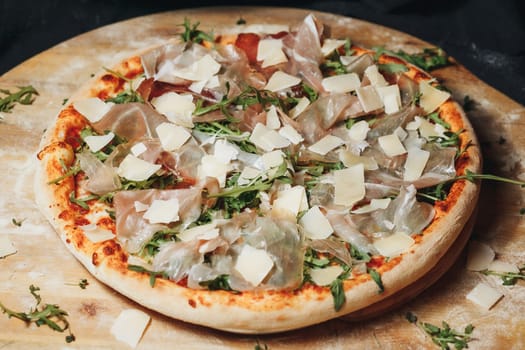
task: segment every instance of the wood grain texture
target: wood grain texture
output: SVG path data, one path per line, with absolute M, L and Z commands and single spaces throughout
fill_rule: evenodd
M 0 89 L 32 84 L 40 93 L 32 106 L 16 106 L 12 113 L 4 113 L 0 128 L 0 153 L 2 160 L 0 171 L 0 235 L 8 235 L 19 253 L 0 260 L 0 301 L 13 309 L 27 310 L 34 305 L 28 288 L 31 283 L 40 286 L 44 302 L 58 304 L 70 313 L 69 319 L 77 341 L 71 344 L 65 344 L 64 335 L 42 327 L 26 326 L 20 321 L 0 315 L 0 349 L 44 349 L 68 348 L 99 349 L 125 348 L 110 333 L 109 329 L 122 309 L 140 307 L 93 279 L 66 249 L 34 204 L 32 178 L 37 148 L 43 131 L 53 120 L 66 99 L 103 66 L 110 66 L 137 51 L 166 41 L 182 29 L 177 26 L 187 17 L 201 22 L 202 29 L 220 31 L 221 26 L 232 26 L 240 16 L 250 23 L 293 23 L 299 21 L 308 13 L 304 10 L 265 8 L 215 8 L 172 12 L 142 17 L 100 28 L 60 44 L 34 57 L 0 77 Z M 403 305 L 372 319 L 358 322 L 336 320 L 297 331 L 257 337 L 236 335 L 185 324 L 146 310 L 153 317 L 137 349 L 173 346 L 183 349 L 253 349 L 257 341 L 273 349 L 407 349 L 432 348 L 432 343 L 420 330 L 406 321 L 403 314 L 413 311 L 421 320 L 439 325 L 445 319 L 454 328 L 461 329 L 470 322 L 475 326 L 474 339 L 468 346 L 473 349 L 525 349 L 525 283 L 510 287 L 501 286 L 498 279 L 464 270 L 464 260 L 461 256 L 450 270 L 432 287 Z M 460 102 L 466 94 L 476 102 L 475 109 L 467 113 L 476 130 L 484 155 L 486 172 L 525 179 L 521 162 L 525 148 L 525 137 L 522 132 L 525 121 L 525 108 L 485 84 L 459 64 L 433 72 Z M 525 229 L 519 211 L 523 204 L 523 194 L 517 187 L 486 182 L 482 189 L 478 214 L 473 231 L 474 238 L 491 245 L 501 259 L 520 265 L 525 263 Z M 325 13 L 316 13 L 322 21 L 331 25 L 334 35 L 348 35 L 357 43 L 365 46 L 384 45 L 388 48 L 415 51 L 431 45 L 406 34 L 374 24 Z M 483 310 L 466 300 L 465 295 L 480 281 L 484 281 L 503 293 L 505 297 L 490 311 Z M 84 291 L 75 285 L 82 278 L 87 278 L 90 284 Z M 23 221 L 19 228 L 11 223 L 12 217 Z

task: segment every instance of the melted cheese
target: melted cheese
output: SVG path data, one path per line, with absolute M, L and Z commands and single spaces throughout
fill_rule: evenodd
M 344 93 L 350 92 L 355 90 L 360 87 L 361 83 L 359 77 L 356 73 L 348 73 L 346 74 L 337 75 L 324 78 L 321 83 L 324 89 L 329 92 Z
M 134 349 L 139 342 L 150 320 L 150 316 L 142 311 L 135 309 L 126 309 L 121 311 L 121 312 L 113 324 L 110 331 L 117 340 L 125 343 Z
M 301 226 L 306 237 L 312 239 L 324 239 L 329 237 L 334 231 L 329 221 L 320 210 L 318 206 L 313 206 L 303 215 L 299 221 L 299 225 Z
M 235 264 L 235 270 L 240 273 L 243 278 L 254 286 L 258 286 L 268 274 L 272 268 L 274 264 L 273 260 L 265 250 L 253 248 L 249 245 L 244 245 L 239 255 Z
M 128 154 L 120 164 L 117 170 L 118 175 L 132 181 L 142 181 L 147 180 L 151 176 L 161 169 L 161 165 L 148 162 L 138 158 L 130 154 Z

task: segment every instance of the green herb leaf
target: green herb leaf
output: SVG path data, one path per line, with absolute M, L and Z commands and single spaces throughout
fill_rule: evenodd
M 247 23 L 245 19 L 241 17 L 236 21 L 236 25 L 243 25 Z
M 501 272 L 489 270 L 488 269 L 481 271 L 480 272 L 485 275 L 492 275 L 500 277 L 502 280 L 502 284 L 507 286 L 511 285 L 515 285 L 518 281 L 519 280 L 525 280 L 525 266 L 521 268 L 520 267 L 519 272 Z
M 405 65 L 401 64 L 393 63 L 388 63 L 386 64 L 379 64 L 377 65 L 379 70 L 388 73 L 399 73 L 408 71 L 408 69 Z
M 367 269 L 368 274 L 370 275 L 372 279 L 377 285 L 379 289 L 378 288 L 378 293 L 383 293 L 384 291 L 384 286 L 382 281 L 381 276 L 375 269 L 371 268 Z
M 75 196 L 75 192 L 73 191 L 71 191 L 69 198 L 70 202 L 75 204 L 86 210 L 90 209 L 87 203 L 87 202 L 94 199 L 98 199 L 99 197 L 96 195 L 89 195 L 83 198 L 76 198 Z
M 23 222 L 26 219 L 17 220 L 19 219 L 13 218 L 12 219 L 13 226 L 14 225 L 18 227 L 21 227 Z
M 35 95 L 40 95 L 33 86 L 29 85 L 30 86 L 19 87 L 17 92 L 12 92 L 6 89 L 0 89 L 0 94 L 6 95 L 3 97 L 0 96 L 0 112 L 4 112 L 9 113 L 13 109 L 16 104 L 29 105 L 34 102 Z
M 343 285 L 343 280 L 337 278 L 331 283 L 330 287 L 330 291 L 332 295 L 334 302 L 334 307 L 335 311 L 339 311 L 342 307 L 346 301 L 346 298 Z
M 198 29 L 200 22 L 196 22 L 195 24 L 191 24 L 188 18 L 184 18 L 184 23 L 180 25 L 184 28 L 184 32 L 181 35 L 182 40 L 185 42 L 191 42 L 199 44 L 205 41 L 212 42 L 214 41 L 214 37 L 212 33 L 207 33 L 202 31 Z
M 209 290 L 219 290 L 232 291 L 237 292 L 231 288 L 229 281 L 229 275 L 225 274 L 221 274 L 214 279 L 212 280 L 199 282 L 199 285 L 208 289 Z
M 410 63 L 426 71 L 430 71 L 435 69 L 449 65 L 450 63 L 448 55 L 440 48 L 436 47 L 434 48 L 426 48 L 422 51 L 414 54 L 409 54 L 402 50 L 396 52 L 388 50 L 383 47 L 374 47 L 373 49 L 375 52 L 374 59 L 377 61 L 382 54 L 385 54 L 401 58 Z
M 41 297 L 37 292 L 41 289 L 38 287 L 31 284 L 29 288 L 31 295 L 36 299 L 36 305 L 28 312 L 16 312 L 6 307 L 0 301 L 0 310 L 10 318 L 13 317 L 19 319 L 27 324 L 33 323 L 38 326 L 46 325 L 55 331 L 62 332 L 69 329 L 69 335 L 64 339 L 69 343 L 75 340 L 75 336 L 71 333 L 69 321 L 67 319 L 68 313 L 60 308 L 58 305 L 50 304 L 46 304 L 40 307 Z
M 86 279 L 82 279 L 77 283 L 66 283 L 64 284 L 74 286 L 78 286 L 82 289 L 86 289 L 86 288 L 89 284 L 88 280 Z
M 108 68 L 104 67 L 104 71 L 105 70 L 111 74 L 125 81 L 129 84 L 129 89 L 123 91 L 119 93 L 115 96 L 106 99 L 105 102 L 112 102 L 118 104 L 138 102 L 139 103 L 143 103 L 145 102 L 143 98 L 134 88 L 132 84 L 133 80 L 128 78 L 121 74 L 115 71 Z
M 166 278 L 168 277 L 166 273 L 162 271 L 160 272 L 152 271 L 145 268 L 139 265 L 130 265 L 132 264 L 128 265 L 128 270 L 130 270 L 136 272 L 144 273 L 149 274 L 150 277 L 149 282 L 152 289 L 155 285 L 155 283 L 157 278 Z

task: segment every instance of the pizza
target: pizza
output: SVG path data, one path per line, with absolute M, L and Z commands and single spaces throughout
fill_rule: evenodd
M 99 280 L 146 308 L 186 322 L 238 333 L 268 333 L 296 329 L 353 313 L 385 300 L 428 275 L 454 244 L 475 208 L 479 187 L 468 175 L 480 171 L 481 161 L 475 134 L 460 106 L 451 98 L 451 94 L 429 73 L 389 50 L 363 48 L 346 37 L 329 37 L 328 25 L 309 14 L 302 22 L 284 26 L 279 24 L 236 24 L 208 34 L 186 18 L 180 36 L 105 68 L 69 99 L 42 138 L 35 181 L 36 202 L 72 254 Z

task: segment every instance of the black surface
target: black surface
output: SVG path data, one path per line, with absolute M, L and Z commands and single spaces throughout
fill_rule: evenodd
M 188 1 L 180 6 L 180 1 L 96 0 L 69 1 L 65 0 L 34 1 L 24 0 L 0 0 L 0 74 L 4 73 L 30 57 L 63 41 L 90 30 L 133 17 L 171 10 L 195 7 L 225 5 L 284 6 L 318 10 L 357 18 L 391 27 L 413 35 L 441 47 L 484 81 L 521 103 L 525 105 L 525 0 L 502 0 L 498 1 L 478 0 L 434 1 L 414 0 L 308 1 L 231 1 L 227 2 L 213 1 Z

